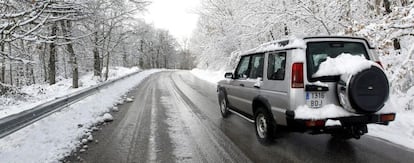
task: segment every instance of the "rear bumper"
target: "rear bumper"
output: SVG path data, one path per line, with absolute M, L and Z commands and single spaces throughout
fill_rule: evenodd
M 364 126 L 367 124 L 373 124 L 388 125 L 389 123 L 390 122 L 395 120 L 396 115 L 395 113 L 381 114 L 373 114 L 356 116 L 344 117 L 331 118 L 315 120 L 307 119 L 294 119 L 294 114 L 290 113 L 286 113 L 287 117 L 287 121 L 288 127 L 295 130 L 304 131 L 312 130 L 321 131 L 334 128 L 343 128 L 355 126 Z M 327 126 L 326 123 L 328 120 L 339 121 L 341 125 L 336 125 L 332 126 L 332 125 Z

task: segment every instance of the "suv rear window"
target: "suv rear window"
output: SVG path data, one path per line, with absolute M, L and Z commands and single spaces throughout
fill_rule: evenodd
M 317 72 L 321 63 L 325 61 L 327 57 L 335 58 L 343 53 L 347 53 L 353 55 L 360 55 L 365 56 L 365 58 L 369 60 L 369 57 L 367 52 L 366 47 L 363 43 L 357 42 L 336 42 L 328 41 L 326 42 L 311 42 L 307 43 L 307 48 L 306 52 L 307 60 L 307 74 L 309 82 L 319 81 L 323 81 L 327 82 L 332 81 L 336 81 L 340 78 L 337 76 L 330 76 L 324 77 L 312 78 L 312 75 Z

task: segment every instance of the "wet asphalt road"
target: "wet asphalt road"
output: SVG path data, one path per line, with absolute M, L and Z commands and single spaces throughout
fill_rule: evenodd
M 144 81 L 133 91 L 128 95 L 135 96 L 135 101 L 121 106 L 120 112 L 114 115 L 115 121 L 103 127 L 101 131 L 95 132 L 94 136 L 100 143 L 89 144 L 88 151 L 79 155 L 84 162 L 215 162 L 311 162 L 414 162 L 414 151 L 368 136 L 364 136 L 359 140 L 340 141 L 333 139 L 328 135 L 312 135 L 297 133 L 281 132 L 273 144 L 264 146 L 257 141 L 253 124 L 235 115 L 230 115 L 227 119 L 222 119 L 218 107 L 216 91 L 216 86 L 196 78 L 187 71 L 173 71 L 154 74 Z

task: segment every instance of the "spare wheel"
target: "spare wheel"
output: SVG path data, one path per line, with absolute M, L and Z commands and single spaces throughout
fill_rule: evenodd
M 379 66 L 374 65 L 370 68 L 362 71 L 354 75 L 346 74 L 341 75 L 337 90 L 338 95 L 340 104 L 347 110 L 352 112 L 361 113 L 375 113 L 381 109 L 388 98 L 389 94 L 389 83 L 387 78 L 384 72 Z

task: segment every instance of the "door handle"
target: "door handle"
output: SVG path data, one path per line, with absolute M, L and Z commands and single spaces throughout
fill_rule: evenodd
M 245 85 L 244 84 L 240 84 L 240 86 L 244 87 Z

